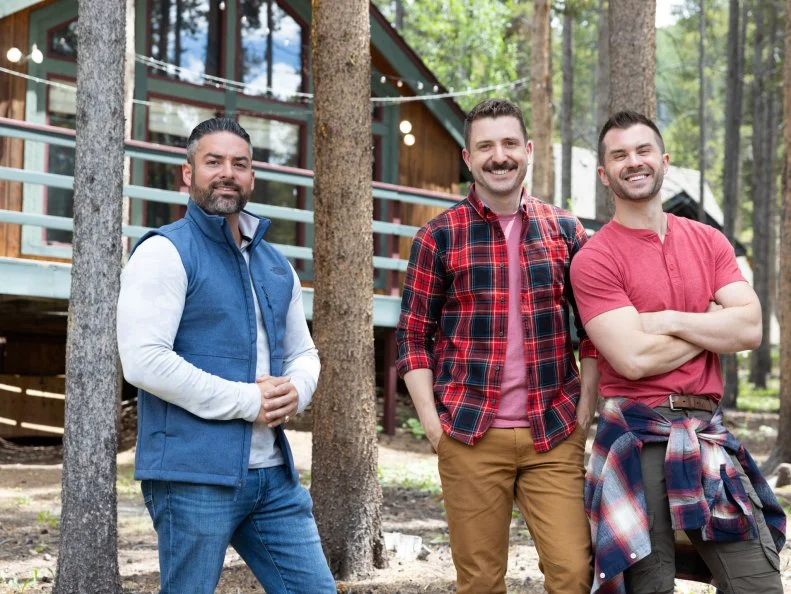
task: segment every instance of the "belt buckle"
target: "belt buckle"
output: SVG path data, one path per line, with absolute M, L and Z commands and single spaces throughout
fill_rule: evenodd
M 681 409 L 679 409 L 674 407 L 674 398 L 681 395 L 678 394 L 669 394 L 668 399 L 671 411 L 677 411 Z

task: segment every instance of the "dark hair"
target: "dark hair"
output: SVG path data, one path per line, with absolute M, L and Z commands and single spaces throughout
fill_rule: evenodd
M 513 117 L 517 119 L 519 123 L 526 143 L 528 136 L 522 113 L 518 106 L 511 102 L 505 99 L 488 99 L 479 103 L 468 112 L 465 119 L 464 128 L 464 135 L 465 147 L 469 150 L 471 128 L 472 124 L 475 120 L 484 118 Z
M 641 124 L 650 128 L 655 134 L 661 154 L 665 152 L 664 142 L 661 134 L 655 123 L 645 115 L 631 110 L 624 110 L 618 112 L 610 117 L 603 126 L 599 135 L 598 142 L 598 159 L 599 165 L 604 165 L 604 137 L 612 128 L 621 129 L 628 129 L 635 125 Z
M 216 117 L 204 121 L 198 124 L 192 131 L 187 143 L 187 161 L 192 164 L 197 145 L 201 138 L 212 133 L 223 132 L 229 132 L 238 136 L 247 142 L 252 156 L 253 147 L 248 133 L 233 119 L 222 117 Z

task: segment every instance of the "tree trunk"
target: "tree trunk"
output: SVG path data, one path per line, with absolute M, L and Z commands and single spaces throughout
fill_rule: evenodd
M 573 81 L 573 26 L 574 16 L 567 0 L 565 8 L 563 30 L 563 63 L 562 67 L 563 75 L 561 137 L 562 135 L 562 172 L 561 207 L 571 209 L 572 187 L 572 157 L 573 135 L 572 131 L 574 94 Z
M 329 565 L 338 579 L 349 579 L 365 575 L 386 564 L 380 512 L 382 496 L 377 474 L 376 414 L 372 309 L 373 302 L 371 146 L 369 3 L 365 0 L 312 1 L 312 54 L 314 90 L 315 234 L 314 246 L 315 286 L 313 329 L 323 366 L 314 406 L 312 485 L 316 518 Z
M 399 33 L 403 34 L 402 30 L 404 26 L 404 19 L 405 13 L 404 9 L 403 0 L 395 0 L 395 27 L 399 32 Z
M 134 85 L 136 62 L 134 57 L 135 51 L 135 0 L 126 0 L 126 33 L 125 44 L 126 58 L 124 70 L 124 140 L 130 140 L 132 136 L 132 125 L 134 101 Z M 122 209 L 122 224 L 127 225 L 131 223 L 131 207 L 128 196 L 123 196 Z M 131 158 L 125 156 L 123 179 L 126 184 L 132 184 L 131 167 Z M 129 238 L 122 236 L 123 253 L 129 253 Z
M 655 17 L 656 13 L 656 0 L 609 0 L 610 102 L 610 112 L 614 113 L 624 109 L 631 109 L 642 113 L 653 120 L 656 116 L 655 65 L 656 45 Z
M 706 161 L 706 142 L 705 131 L 706 127 L 705 92 L 705 13 L 704 0 L 700 0 L 699 5 L 699 61 L 698 65 L 699 73 L 699 190 L 698 221 L 705 222 L 705 183 Z
M 598 140 L 598 134 L 610 114 L 610 93 L 609 20 L 607 0 L 600 0 L 598 32 L 598 52 L 596 68 L 596 92 L 597 96 L 596 115 L 596 143 Z M 595 216 L 597 221 L 604 223 L 611 219 L 614 213 L 614 206 L 608 190 L 599 180 L 598 173 L 594 171 L 595 178 L 596 198 Z
M 770 157 L 768 153 L 769 139 L 769 101 L 766 90 L 770 86 L 769 77 L 763 55 L 765 46 L 766 28 L 766 12 L 762 1 L 758 1 L 755 10 L 755 31 L 753 100 L 754 110 L 752 132 L 753 159 L 752 168 L 753 228 L 752 254 L 753 284 L 762 306 L 764 329 L 764 334 L 761 346 L 752 353 L 750 379 L 757 387 L 766 388 L 767 374 L 763 345 L 769 341 L 766 323 L 770 320 L 771 308 L 769 293 L 769 240 L 767 229 L 769 218 L 769 171 L 765 164 Z
M 125 0 L 80 0 L 78 15 L 78 45 L 74 195 L 74 226 L 71 294 L 68 323 L 61 535 L 55 590 L 56 594 L 113 593 L 121 591 L 117 554 L 116 467 L 118 394 L 120 387 L 120 371 L 117 355 L 115 323 L 121 259 L 121 218 L 123 175 L 125 24 Z
M 532 61 L 531 76 L 532 131 L 534 144 L 532 191 L 533 195 L 549 203 L 553 203 L 553 116 L 551 76 L 550 11 L 551 0 L 535 0 L 533 17 L 531 61 Z
M 783 176 L 783 202 L 781 230 L 779 293 L 783 297 L 779 302 L 779 311 L 781 332 L 780 341 L 780 374 L 781 378 L 779 423 L 777 440 L 774 448 L 764 466 L 764 471 L 772 471 L 779 463 L 791 461 L 791 297 L 791 222 L 791 126 L 785 125 L 784 129 L 785 161 Z M 791 61 L 787 59 L 783 61 L 784 83 L 784 122 L 791 122 Z M 785 31 L 785 57 L 791 56 L 791 0 L 786 0 Z
M 767 225 L 765 228 L 767 232 L 767 306 L 763 320 L 763 340 L 758 351 L 761 370 L 768 378 L 772 373 L 771 344 L 771 321 L 776 309 L 777 295 L 777 255 L 778 187 L 777 153 L 778 135 L 781 124 L 780 108 L 782 101 L 781 89 L 778 84 L 779 79 L 776 75 L 777 63 L 777 53 L 782 50 L 783 36 L 784 32 L 780 27 L 777 16 L 778 9 L 777 0 L 772 0 L 770 7 L 771 14 L 769 40 L 769 52 L 767 66 L 769 76 L 767 92 L 768 98 L 768 127 L 766 157 L 764 165 L 766 172 Z
M 724 232 L 731 244 L 735 244 L 736 222 L 736 215 L 738 208 L 740 162 L 740 142 L 741 112 L 743 88 L 742 66 L 744 49 L 740 33 L 740 11 L 739 0 L 730 0 L 727 51 L 728 60 L 726 101 L 724 162 L 723 175 L 723 194 Z M 736 408 L 739 388 L 738 367 L 738 360 L 735 354 L 721 356 L 724 374 L 724 393 L 721 405 L 731 408 Z

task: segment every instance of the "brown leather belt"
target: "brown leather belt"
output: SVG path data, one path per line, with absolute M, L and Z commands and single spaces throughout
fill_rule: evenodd
M 699 410 L 713 412 L 718 406 L 710 397 L 703 395 L 692 395 L 670 394 L 666 402 L 659 405 L 668 407 L 672 410 L 685 409 Z

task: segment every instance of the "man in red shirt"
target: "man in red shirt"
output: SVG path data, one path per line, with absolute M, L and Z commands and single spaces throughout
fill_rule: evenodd
M 599 176 L 615 201 L 615 218 L 594 235 L 571 265 L 571 279 L 584 327 L 599 352 L 600 394 L 608 400 L 598 426 L 586 488 L 586 505 L 593 521 L 596 575 L 593 591 L 615 591 L 672 593 L 675 573 L 674 531 L 684 529 L 723 592 L 782 593 L 776 548 L 757 502 L 776 503 L 757 470 L 749 481 L 738 458 L 752 466 L 750 457 L 722 425 L 717 405 L 724 391 L 718 354 L 756 348 L 761 340 L 761 308 L 755 293 L 741 275 L 731 245 L 720 232 L 709 226 L 663 212 L 660 189 L 670 161 L 657 126 L 641 114 L 627 111 L 611 116 L 599 135 Z M 727 533 L 721 529 L 724 520 L 744 530 Z M 778 517 L 778 539 L 786 522 Z M 623 512 L 626 508 L 636 510 L 639 519 Z M 629 456 L 640 458 L 636 464 L 630 464 Z
M 575 306 L 567 278 L 571 259 L 586 241 L 585 231 L 573 215 L 525 194 L 522 185 L 533 149 L 518 107 L 504 100 L 487 100 L 475 107 L 466 117 L 464 159 L 475 180 L 467 198 L 429 222 L 415 236 L 406 277 L 398 332 L 398 370 L 403 376 L 427 436 L 437 453 L 459 594 L 505 593 L 509 530 L 515 498 L 524 516 L 539 553 L 546 588 L 550 594 L 589 594 L 591 582 L 590 534 L 582 500 L 584 475 L 583 460 L 586 435 L 595 411 L 597 374 L 593 349 L 579 324 L 582 388 L 569 334 L 569 313 Z

